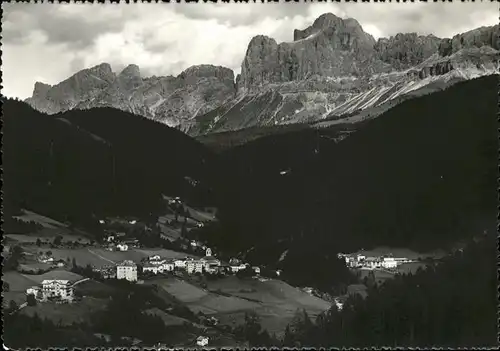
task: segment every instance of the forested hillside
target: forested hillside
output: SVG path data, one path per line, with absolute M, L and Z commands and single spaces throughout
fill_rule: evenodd
M 289 257 L 301 255 L 305 279 L 315 267 L 307 265 L 324 256 L 325 264 L 335 252 L 352 250 L 378 245 L 406 247 L 418 250 L 426 250 L 449 245 L 457 240 L 471 235 L 496 221 L 497 187 L 497 104 L 498 76 L 491 76 L 458 84 L 444 91 L 405 102 L 366 124 L 338 145 L 332 138 L 338 134 L 337 130 L 307 130 L 263 138 L 224 152 L 218 160 L 217 168 L 225 172 L 223 191 L 218 193 L 222 226 L 214 238 L 216 245 L 237 251 L 249 251 L 248 256 L 257 261 L 276 261 L 285 248 L 290 248 Z M 309 261 L 310 255 L 318 257 Z
M 425 270 L 420 270 L 414 275 L 402 275 L 387 281 L 381 287 L 373 286 L 365 300 L 359 297 L 349 298 L 341 312 L 334 308 L 318 318 L 315 326 L 305 320 L 300 321 L 299 326 L 289 327 L 284 341 L 286 346 L 347 347 L 374 347 L 490 347 L 498 345 L 497 330 L 497 244 L 495 227 L 487 235 L 470 242 L 465 251 L 458 251 L 438 265 Z
M 4 198 L 7 208 L 26 207 L 60 219 L 81 223 L 95 221 L 96 216 L 116 214 L 142 216 L 147 216 L 162 209 L 161 194 L 181 196 L 194 203 L 210 201 L 210 193 L 204 165 L 212 155 L 202 145 L 180 132 L 150 120 L 109 108 L 80 111 L 76 110 L 50 116 L 39 113 L 22 102 L 7 100 L 3 106 L 3 140 Z M 187 176 L 200 182 L 195 188 L 186 180 Z

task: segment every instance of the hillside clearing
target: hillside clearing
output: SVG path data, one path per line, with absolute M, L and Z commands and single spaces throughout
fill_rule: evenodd
M 22 209 L 23 214 L 19 216 L 14 216 L 13 218 L 24 221 L 29 222 L 33 222 L 37 223 L 41 225 L 45 228 L 51 229 L 60 228 L 64 228 L 68 226 L 64 224 L 55 220 L 36 213 L 31 211 L 26 210 Z
M 185 324 L 183 323 L 188 323 L 190 324 L 191 322 L 183 318 L 172 315 L 169 314 L 155 307 L 156 308 L 152 308 L 145 311 L 147 314 L 154 315 L 161 317 L 161 318 L 166 326 L 177 326 Z
M 35 306 L 28 306 L 22 309 L 21 313 L 32 316 L 36 313 L 42 318 L 46 318 L 56 323 L 60 323 L 63 325 L 70 325 L 76 322 L 89 322 L 89 319 L 92 314 L 103 309 L 106 305 L 107 301 L 104 299 L 98 299 L 90 297 L 86 297 L 76 303 L 63 304 L 49 303 L 40 303 Z
M 214 281 L 208 281 L 208 290 L 201 289 L 187 282 L 174 278 L 163 279 L 157 284 L 184 303 L 195 313 L 201 312 L 208 315 L 212 315 L 218 318 L 222 324 L 235 325 L 243 323 L 245 311 L 254 311 L 260 316 L 263 327 L 271 332 L 280 334 L 291 320 L 298 309 L 305 309 L 313 321 L 318 314 L 329 309 L 331 304 L 321 299 L 306 293 L 281 281 L 275 280 L 269 280 L 264 282 L 254 279 L 240 280 L 234 276 Z

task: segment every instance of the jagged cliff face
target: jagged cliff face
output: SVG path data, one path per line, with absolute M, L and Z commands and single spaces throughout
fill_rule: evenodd
M 415 33 L 410 33 L 408 34 L 398 34 L 394 37 L 388 38 L 390 39 L 384 38 L 379 39 L 374 48 L 378 57 L 384 62 L 389 64 L 396 69 L 406 69 L 416 65 L 424 61 L 437 52 L 441 39 L 438 38 L 432 35 L 426 36 L 419 36 Z
M 205 118 L 201 118 L 204 128 L 197 127 L 196 133 L 211 131 L 224 131 L 256 125 L 271 125 L 304 122 L 315 122 L 330 121 L 318 125 L 345 122 L 355 122 L 376 116 L 405 99 L 440 90 L 460 81 L 498 72 L 499 53 L 498 26 L 481 28 L 455 36 L 451 39 L 441 39 L 432 35 L 420 36 L 415 33 L 401 34 L 376 41 L 353 19 L 341 19 L 331 14 L 320 16 L 309 28 L 294 31 L 294 42 L 277 44 L 275 40 L 264 36 L 257 36 L 251 40 L 242 65 L 241 74 L 237 79 L 239 99 L 219 109 L 216 115 L 212 114 L 210 124 Z
M 373 60 L 374 47 L 375 41 L 372 36 L 364 32 L 358 22 L 352 19 L 343 20 L 331 14 L 327 14 L 318 18 L 312 25 L 303 31 L 294 30 L 294 42 L 277 44 L 275 40 L 264 36 L 258 36 L 253 38 L 250 43 L 243 63 L 239 83 L 239 89 L 251 92 L 259 89 L 263 86 L 274 83 L 281 83 L 307 79 L 315 75 L 333 77 L 352 75 L 357 76 L 373 73 L 373 65 L 377 65 L 376 70 L 390 70 L 389 66 Z
M 264 36 L 256 36 L 250 42 L 242 64 L 241 73 L 235 80 L 231 69 L 209 65 L 192 66 L 177 76 L 142 78 L 138 66 L 130 65 L 116 75 L 107 63 L 81 71 L 53 87 L 36 82 L 33 97 L 26 101 L 42 112 L 53 113 L 74 108 L 84 109 L 101 106 L 109 106 L 128 111 L 175 126 L 192 135 L 231 130 L 260 125 L 314 122 L 320 125 L 342 122 L 353 122 L 374 117 L 405 99 L 442 89 L 459 81 L 498 72 L 499 52 L 499 26 L 480 28 L 443 40 L 432 35 L 420 36 L 415 33 L 401 34 L 388 38 L 375 39 L 364 31 L 356 20 L 339 18 L 332 14 L 321 15 L 309 28 L 294 31 L 294 41 L 278 44 L 274 39 Z
M 82 70 L 66 80 L 52 87 L 42 83 L 36 83 L 33 96 L 26 101 L 37 109 L 50 114 L 75 108 L 84 109 L 108 106 L 131 112 L 161 121 L 172 126 L 182 125 L 198 115 L 206 113 L 233 98 L 237 92 L 234 82 L 234 74 L 231 69 L 209 65 L 192 66 L 176 77 L 175 76 L 142 78 L 138 65 L 130 65 L 118 74 L 113 73 L 109 64 L 104 63 L 89 69 Z

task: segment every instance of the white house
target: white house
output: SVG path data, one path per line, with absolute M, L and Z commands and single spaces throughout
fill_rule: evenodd
M 381 266 L 384 268 L 388 269 L 392 269 L 397 267 L 398 263 L 394 258 L 390 257 L 384 257 L 382 263 L 381 261 Z
M 54 258 L 52 257 L 50 257 L 46 255 L 41 255 L 38 257 L 38 261 L 42 263 L 52 263 L 54 262 Z
M 128 249 L 128 245 L 123 243 L 120 243 L 116 245 L 116 248 L 120 250 L 121 251 L 127 251 Z
M 159 270 L 160 271 L 160 266 L 154 265 L 148 263 L 143 266 L 143 273 L 150 272 L 155 273 L 153 274 L 158 274 Z M 162 272 L 164 270 L 162 269 L 161 269 Z
M 380 268 L 381 266 L 381 260 L 378 258 L 374 258 L 370 257 L 366 259 L 363 266 L 369 269 L 373 269 Z
M 36 286 L 34 286 L 32 287 L 27 289 L 26 292 L 27 295 L 33 295 L 38 298 L 39 294 L 41 294 L 41 288 Z
M 188 273 L 188 274 L 199 273 L 203 273 L 203 269 L 205 265 L 206 264 L 202 261 L 198 260 L 192 260 L 194 261 L 190 261 L 186 262 L 186 269 Z
M 192 240 L 190 243 L 191 246 L 194 247 L 203 247 L 203 243 L 202 243 L 198 241 Z
M 231 265 L 230 268 L 232 273 L 237 273 L 239 270 L 239 265 L 235 266 L 236 265 Z
M 137 265 L 132 261 L 127 260 L 117 265 L 117 279 L 125 279 L 129 281 L 137 281 Z
M 349 267 L 353 267 L 357 266 L 357 262 L 354 257 L 349 256 L 345 256 L 344 258 L 347 266 Z
M 151 272 L 155 274 L 162 273 L 169 271 L 173 271 L 174 269 L 174 265 L 175 264 L 167 262 L 159 265 L 148 263 L 147 264 L 143 266 L 143 272 Z
M 64 260 L 60 259 L 58 260 L 53 262 L 54 266 L 55 264 L 56 266 L 61 268 L 65 266 L 66 264 L 66 262 Z
M 185 260 L 177 259 L 175 260 L 174 261 L 174 267 L 179 268 L 186 268 L 186 262 Z
M 344 297 L 336 297 L 334 300 L 335 306 L 336 306 L 338 311 L 341 311 L 346 300 L 346 296 L 342 296 Z
M 197 345 L 200 346 L 204 347 L 207 346 L 209 341 L 209 337 L 203 336 L 199 336 L 196 341 Z
M 252 268 L 255 274 L 259 275 L 261 272 L 260 267 L 255 266 L 253 267 Z
M 41 284 L 42 286 L 42 294 L 44 299 L 51 298 L 59 298 L 63 300 L 73 300 L 73 288 L 71 283 L 67 280 L 43 280 Z
M 149 257 L 149 261 L 153 261 L 162 259 L 161 258 L 160 255 L 154 255 Z

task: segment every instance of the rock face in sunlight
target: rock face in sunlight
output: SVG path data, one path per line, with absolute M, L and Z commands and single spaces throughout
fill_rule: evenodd
M 392 37 L 376 40 L 354 19 L 343 19 L 328 13 L 317 18 L 312 25 L 302 30 L 295 29 L 292 42 L 277 43 L 274 39 L 261 35 L 251 39 L 242 63 L 240 75 L 235 78 L 232 70 L 221 66 L 201 65 L 190 67 L 177 76 L 141 78 L 139 66 L 130 65 L 117 75 L 112 71 L 110 65 L 105 63 L 79 72 L 59 84 L 52 86 L 36 82 L 32 97 L 26 101 L 36 109 L 50 114 L 72 109 L 87 109 L 97 107 L 112 107 L 144 116 L 177 128 L 191 135 L 235 130 L 256 126 L 268 126 L 298 123 L 317 123 L 321 125 L 344 122 L 352 123 L 376 117 L 404 100 L 444 89 L 460 81 L 498 73 L 499 51 L 499 26 L 483 27 L 449 38 L 441 39 L 432 35 L 420 36 L 415 33 L 398 34 Z
M 120 74 L 115 74 L 107 62 L 97 66 L 79 72 L 62 82 L 52 87 L 42 83 L 36 82 L 32 98 L 26 99 L 29 104 L 40 111 L 52 114 L 73 109 L 88 109 L 96 107 L 112 107 L 158 120 L 168 125 L 173 126 L 181 125 L 197 115 L 207 113 L 234 97 L 236 92 L 233 70 L 219 66 L 203 65 L 190 67 L 176 77 L 171 76 L 142 78 L 138 65 L 128 65 Z

